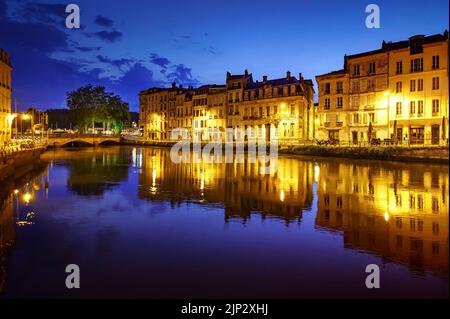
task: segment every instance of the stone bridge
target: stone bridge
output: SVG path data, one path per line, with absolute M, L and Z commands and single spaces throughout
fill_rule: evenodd
M 83 144 L 94 146 L 100 145 L 104 143 L 120 143 L 120 136 L 95 135 L 88 135 L 66 134 L 62 134 L 60 135 L 49 135 L 48 142 L 48 146 L 53 147 L 60 147 L 65 146 L 72 143 Z

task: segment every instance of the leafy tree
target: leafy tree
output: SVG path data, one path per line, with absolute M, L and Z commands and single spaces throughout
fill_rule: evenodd
M 128 103 L 122 101 L 121 97 L 110 92 L 106 92 L 105 87 L 88 85 L 67 93 L 67 105 L 73 114 L 73 119 L 78 128 L 86 132 L 88 127 L 94 127 L 96 123 L 102 123 L 104 129 L 111 129 L 117 132 L 130 122 L 129 107 Z

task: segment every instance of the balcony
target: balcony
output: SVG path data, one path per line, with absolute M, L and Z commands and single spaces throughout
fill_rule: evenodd
M 336 127 L 342 127 L 343 126 L 343 122 L 336 122 Z

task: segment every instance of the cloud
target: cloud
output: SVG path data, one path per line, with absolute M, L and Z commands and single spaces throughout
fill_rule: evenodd
M 151 53 L 150 56 L 150 63 L 157 65 L 164 69 L 166 69 L 171 62 L 167 58 L 158 56 L 157 54 L 153 53 Z
M 86 36 L 91 37 L 95 37 L 103 41 L 112 43 L 120 40 L 121 39 L 123 34 L 121 32 L 114 30 L 112 31 L 102 31 L 91 33 L 85 33 Z
M 178 83 L 184 85 L 194 85 L 194 86 L 199 84 L 199 81 L 192 76 L 192 69 L 187 67 L 183 64 L 176 64 L 178 65 L 173 65 L 171 68 L 172 72 L 168 74 L 167 75 L 167 79 L 170 81 Z
M 32 2 L 28 2 L 23 4 L 20 8 L 20 16 L 25 18 L 29 22 L 35 22 L 54 25 L 64 28 L 65 24 L 66 13 L 65 12 L 66 4 L 48 4 Z
M 96 15 L 94 22 L 98 25 L 105 27 L 112 27 L 114 23 L 113 20 L 110 19 L 106 17 L 99 15 L 97 17 Z
M 122 58 L 120 59 L 111 59 L 105 56 L 101 55 L 97 55 L 97 58 L 100 62 L 112 65 L 117 67 L 120 68 L 125 65 L 129 65 L 135 62 L 135 60 L 133 59 Z
M 99 46 L 95 47 L 83 46 L 77 46 L 76 49 L 83 52 L 87 52 L 98 51 L 102 48 Z

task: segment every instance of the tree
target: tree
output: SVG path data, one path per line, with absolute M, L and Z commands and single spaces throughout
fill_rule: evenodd
M 67 93 L 67 105 L 73 114 L 73 119 L 79 129 L 86 132 L 88 127 L 92 126 L 94 129 L 95 123 L 102 123 L 104 129 L 111 129 L 117 132 L 129 123 L 130 119 L 128 103 L 122 101 L 121 97 L 110 92 L 106 92 L 105 87 L 88 85 Z

